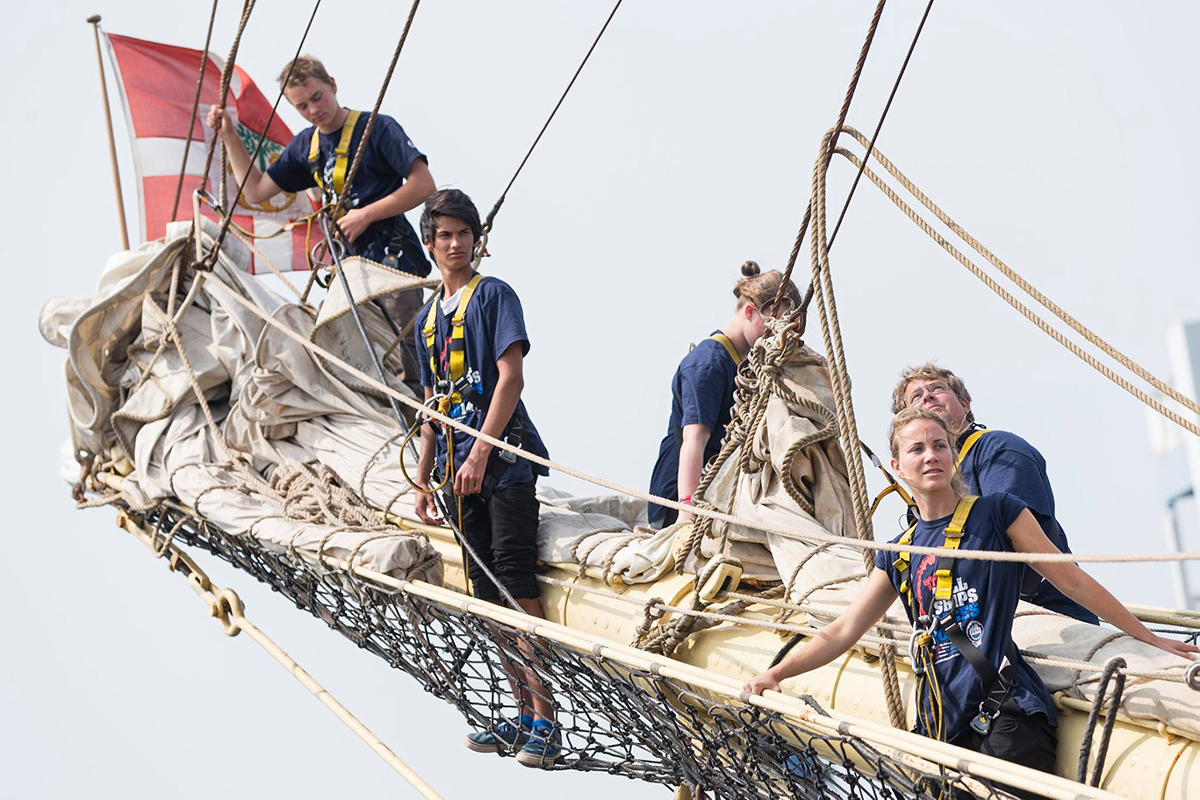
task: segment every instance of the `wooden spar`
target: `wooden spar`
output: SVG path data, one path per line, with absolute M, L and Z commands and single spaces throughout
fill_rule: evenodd
M 122 244 L 124 249 L 130 249 L 130 245 L 122 190 L 115 146 L 115 142 L 99 35 L 100 15 L 92 15 L 86 20 L 93 26 L 97 59 L 107 131 L 109 151 Z

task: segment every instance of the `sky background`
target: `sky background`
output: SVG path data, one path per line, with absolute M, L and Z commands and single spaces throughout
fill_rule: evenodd
M 37 335 L 37 310 L 51 295 L 90 295 L 104 262 L 119 246 L 89 15 L 100 11 L 110 32 L 199 48 L 208 18 L 207 3 L 80 2 L 6 4 L 10 35 L 0 56 L 8 87 L 0 135 L 10 176 L 3 198 L 11 307 L 2 322 L 9 355 L 5 544 L 7 624 L 0 648 L 0 790 L 3 797 L 312 797 L 371 792 L 410 797 L 411 790 L 247 638 L 226 639 L 179 577 L 114 528 L 111 510 L 75 511 L 57 469 L 66 430 L 61 352 Z M 643 2 L 628 0 L 499 213 L 484 271 L 511 282 L 523 300 L 533 349 L 526 363 L 526 401 L 556 460 L 634 486 L 644 486 L 667 422 L 670 375 L 687 348 L 729 319 L 739 264 L 751 257 L 767 268 L 783 267 L 806 202 L 819 137 L 833 123 L 873 7 L 873 2 Z M 963 226 L 1066 309 L 1157 374 L 1167 372 L 1164 331 L 1173 320 L 1200 318 L 1200 275 L 1195 240 L 1200 172 L 1189 146 L 1200 115 L 1195 37 L 1200 11 L 1193 3 L 944 2 L 935 6 L 878 146 Z M 861 434 L 882 451 L 891 387 L 903 366 L 936 357 L 967 380 L 980 421 L 1025 435 L 1046 455 L 1062 522 L 1078 553 L 1161 551 L 1161 484 L 1142 406 L 1040 333 L 944 254 L 871 186 L 862 185 L 833 250 L 832 264 Z M 489 2 L 430 0 L 421 6 L 384 106 L 427 154 L 438 185 L 465 189 L 487 213 L 611 8 L 608 0 Z M 667 790 L 604 776 L 545 774 L 464 750 L 462 720 L 411 682 L 242 575 L 205 559 L 206 570 L 245 598 L 248 615 L 446 797 L 622 793 L 631 797 L 666 797 Z M 346 0 L 322 7 L 305 50 L 323 58 L 347 106 L 370 109 L 409 5 Z M 237 59 L 273 101 L 275 76 L 294 51 L 311 5 L 259 0 Z M 896 0 L 887 7 L 848 122 L 870 132 L 925 4 Z M 1170 576 L 1164 565 L 1094 565 L 1090 570 L 1127 602 L 1172 603 Z M 137 205 L 122 112 L 113 97 L 118 149 L 134 236 Z M 220 7 L 212 49 L 226 54 L 241 6 L 229 1 Z M 842 161 L 830 173 L 830 204 L 839 208 L 854 172 Z M 879 535 L 893 536 L 891 512 L 880 512 Z M 554 485 L 582 493 L 587 487 L 554 475 Z M 301 119 L 284 103 L 282 115 L 295 132 Z

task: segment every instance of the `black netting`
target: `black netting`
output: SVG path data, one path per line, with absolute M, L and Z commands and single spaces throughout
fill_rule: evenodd
M 491 729 L 517 715 L 508 671 L 535 679 L 551 695 L 563 755 L 547 769 L 597 771 L 672 786 L 690 783 L 722 798 L 945 798 L 953 796 L 1007 797 L 986 784 L 951 771 L 919 768 L 854 737 L 819 735 L 778 714 L 705 694 L 671 679 L 523 633 L 488 619 L 463 613 L 425 599 L 364 582 L 341 572 L 325 572 L 239 539 L 164 507 L 147 515 L 146 523 L 167 532 L 182 518 L 174 539 L 210 552 L 261 580 L 359 646 L 418 680 L 427 691 L 456 707 L 473 729 Z

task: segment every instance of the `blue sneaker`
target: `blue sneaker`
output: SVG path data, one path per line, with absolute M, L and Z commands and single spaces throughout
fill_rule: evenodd
M 792 775 L 804 781 L 814 782 L 819 776 L 820 771 L 812 754 L 804 753 L 790 755 L 783 763 L 784 768 Z
M 544 767 L 552 765 L 562 754 L 562 739 L 561 732 L 558 728 L 541 725 L 535 725 L 526 742 L 516 757 L 521 764 L 528 767 Z
M 529 730 L 513 725 L 510 721 L 501 721 L 492 728 L 474 732 L 467 734 L 463 741 L 471 751 L 488 753 L 505 752 L 524 747 L 530 738 Z

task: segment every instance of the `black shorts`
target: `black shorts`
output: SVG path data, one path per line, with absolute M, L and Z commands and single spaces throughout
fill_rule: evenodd
M 996 719 L 989 737 L 981 737 L 969 728 L 955 739 L 952 744 L 1014 763 L 1053 774 L 1056 756 L 1057 734 L 1044 713 L 1029 715 L 1020 710 L 1013 702 L 1005 703 Z M 1026 792 L 1010 787 L 999 786 L 1004 790 L 1020 797 L 1039 798 L 1037 794 Z
M 462 533 L 477 555 L 514 598 L 539 598 L 540 590 L 536 579 L 537 539 L 539 504 L 535 494 L 535 482 L 529 482 L 493 490 L 486 498 L 480 494 L 462 497 Z M 474 597 L 490 601 L 500 600 L 501 594 L 473 557 L 468 556 L 468 571 Z M 457 515 L 456 500 L 451 491 L 444 494 L 451 515 Z

